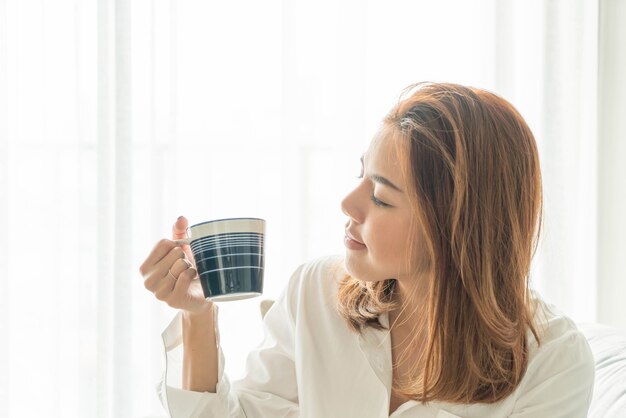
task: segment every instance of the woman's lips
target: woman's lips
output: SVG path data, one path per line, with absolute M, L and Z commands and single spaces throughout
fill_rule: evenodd
M 345 246 L 350 249 L 355 250 L 361 250 L 366 248 L 366 245 L 356 240 L 346 231 L 344 241 Z

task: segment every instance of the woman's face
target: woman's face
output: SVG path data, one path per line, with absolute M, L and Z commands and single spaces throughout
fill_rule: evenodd
M 345 197 L 341 204 L 342 210 L 349 218 L 346 227 L 346 236 L 344 240 L 346 247 L 345 265 L 348 273 L 358 279 L 365 281 L 380 281 L 392 278 L 405 281 L 410 274 L 407 268 L 407 248 L 411 239 L 409 226 L 413 216 L 407 191 L 408 187 L 402 177 L 399 158 L 408 158 L 408 155 L 397 155 L 392 138 L 388 134 L 390 127 L 383 127 L 375 136 L 362 159 L 363 164 L 362 177 L 356 188 Z M 419 249 L 423 246 L 418 241 L 415 246 Z M 417 266 L 413 261 L 409 266 L 413 269 Z

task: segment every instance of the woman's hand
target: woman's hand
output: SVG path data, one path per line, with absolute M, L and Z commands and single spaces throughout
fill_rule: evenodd
M 205 299 L 200 283 L 197 279 L 197 273 L 194 260 L 189 245 L 178 245 L 174 240 L 185 238 L 188 222 L 186 218 L 181 216 L 174 224 L 172 233 L 173 240 L 164 239 L 159 241 L 140 267 L 140 271 L 144 279 L 144 286 L 153 293 L 157 299 L 165 302 L 171 307 L 184 310 L 190 314 L 205 313 L 212 307 L 212 302 Z

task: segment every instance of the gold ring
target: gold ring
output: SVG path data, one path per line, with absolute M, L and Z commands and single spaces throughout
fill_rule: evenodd
M 172 274 L 171 269 L 168 269 L 168 275 L 172 277 L 175 280 L 173 281 L 177 281 L 177 278 Z

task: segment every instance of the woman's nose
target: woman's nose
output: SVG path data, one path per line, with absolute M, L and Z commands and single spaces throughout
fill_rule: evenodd
M 358 194 L 359 188 L 357 187 L 344 197 L 341 202 L 341 206 L 342 212 L 356 222 L 362 223 L 364 215 L 362 208 L 358 204 Z

